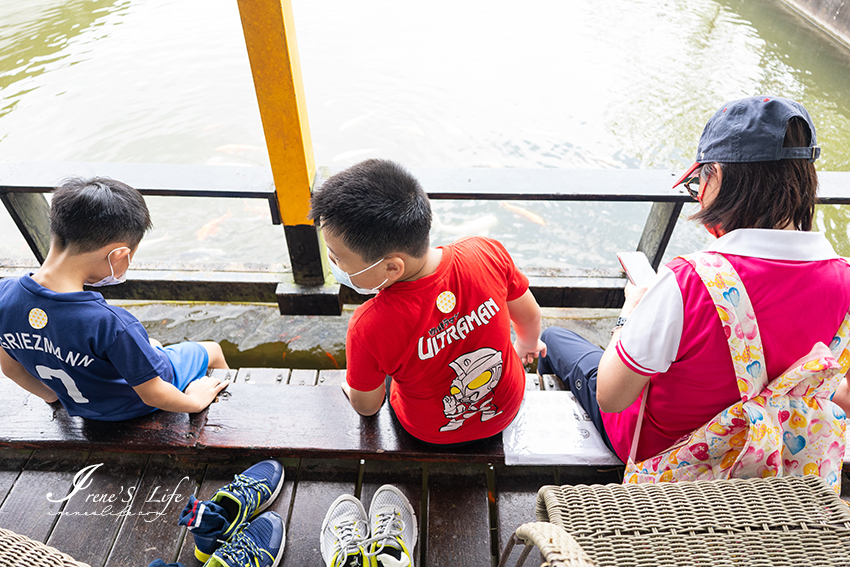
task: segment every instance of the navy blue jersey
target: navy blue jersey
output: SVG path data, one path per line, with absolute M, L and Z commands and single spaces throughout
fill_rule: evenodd
M 164 353 L 150 345 L 146 331 L 139 321 L 126 310 L 108 304 L 100 293 L 89 291 L 58 293 L 38 285 L 28 274 L 20 278 L 0 280 L 0 346 L 15 360 L 54 391 L 63 405 L 71 415 L 110 421 L 127 419 L 149 413 L 155 409 L 145 404 L 132 388 L 158 376 L 167 382 L 174 383 L 173 367 Z

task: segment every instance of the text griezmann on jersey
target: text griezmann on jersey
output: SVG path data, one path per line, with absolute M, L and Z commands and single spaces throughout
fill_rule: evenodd
M 37 334 L 21 333 L 6 333 L 0 336 L 0 346 L 6 350 L 35 350 L 40 351 L 54 355 L 60 360 L 73 367 L 80 366 L 87 367 L 94 359 L 69 350 L 63 359 L 61 347 L 55 345 L 47 338 Z

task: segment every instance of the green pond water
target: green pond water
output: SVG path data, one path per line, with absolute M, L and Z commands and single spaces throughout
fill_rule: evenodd
M 847 171 L 850 156 L 850 53 L 775 0 L 657 0 L 499 2 L 476 0 L 418 3 L 372 0 L 353 2 L 292 0 L 316 163 L 338 167 L 379 155 L 413 166 L 555 167 L 566 168 L 681 168 L 691 161 L 703 123 L 724 100 L 767 92 L 801 100 L 814 116 L 822 149 L 821 170 Z M 232 0 L 4 0 L 0 5 L 0 159 L 7 161 L 104 161 L 263 165 L 268 160 L 236 3 Z M 542 226 L 495 203 L 436 202 L 435 244 L 466 234 L 486 234 L 503 240 L 520 264 L 530 266 L 616 266 L 615 251 L 636 245 L 648 207 L 624 204 L 524 203 L 545 222 Z M 261 202 L 151 198 L 155 227 L 138 253 L 139 262 L 236 261 L 287 263 L 282 230 L 272 225 Z M 844 255 L 850 255 L 847 210 L 823 206 L 817 223 Z M 0 257 L 30 256 L 4 210 L 0 219 Z M 709 241 L 703 230 L 683 221 L 669 253 L 690 252 Z
M 850 52 L 775 0 L 575 0 L 397 2 L 390 0 L 292 0 L 316 164 L 340 168 L 370 157 L 387 157 L 407 165 L 432 167 L 683 168 L 692 161 L 703 123 L 724 101 L 765 92 L 800 100 L 812 112 L 823 152 L 817 166 L 824 171 L 850 171 Z M 4 0 L 0 5 L 0 160 L 176 163 L 220 165 L 267 165 L 268 159 L 237 7 L 233 0 Z M 510 210 L 497 202 L 435 202 L 434 245 L 468 234 L 484 234 L 501 240 L 522 267 L 616 267 L 615 252 L 636 247 L 650 204 L 517 202 L 543 222 Z M 284 265 L 288 262 L 282 228 L 272 225 L 263 202 L 149 198 L 155 227 L 142 243 L 137 263 L 250 262 Z M 841 254 L 850 256 L 850 213 L 846 207 L 823 206 L 818 209 L 816 228 L 826 233 Z M 686 205 L 666 256 L 694 251 L 706 245 L 712 237 L 684 219 L 691 211 Z M 0 209 L 0 259 L 31 259 L 31 254 L 6 213 Z M 308 352 L 326 361 L 345 332 L 329 320 L 318 326 L 335 333 L 290 350 Z M 233 330 L 229 340 L 240 353 L 246 340 Z

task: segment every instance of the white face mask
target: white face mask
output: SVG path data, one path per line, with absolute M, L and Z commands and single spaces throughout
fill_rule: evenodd
M 110 266 L 111 274 L 96 282 L 92 283 L 87 283 L 85 284 L 91 287 L 100 287 L 124 283 L 126 281 L 127 271 L 126 271 L 119 277 L 115 277 L 114 273 L 114 269 L 111 262 L 111 254 L 126 247 L 120 247 L 113 250 L 108 254 L 107 259 Z
M 335 279 L 340 283 L 349 287 L 362 295 L 372 295 L 376 294 L 380 291 L 380 287 L 384 285 L 389 279 L 386 279 L 376 287 L 371 289 L 367 288 L 361 288 L 354 285 L 351 281 L 351 277 L 356 276 L 365 272 L 381 263 L 385 258 L 379 260 L 370 266 L 354 274 L 349 274 L 343 271 L 329 258 L 331 269 Z

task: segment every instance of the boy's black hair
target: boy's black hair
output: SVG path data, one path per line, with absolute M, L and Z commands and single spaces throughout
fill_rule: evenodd
M 66 179 L 53 192 L 50 210 L 50 225 L 52 244 L 62 250 L 67 249 L 76 254 L 88 253 L 115 242 L 127 242 L 131 250 L 135 249 L 152 225 L 148 209 L 142 196 L 137 190 L 121 182 L 109 178 L 99 177 L 88 179 L 75 177 Z
M 357 164 L 329 178 L 311 198 L 310 218 L 319 222 L 366 262 L 373 262 L 394 252 L 402 252 L 419 259 L 426 254 L 430 244 L 431 211 L 429 199 L 417 180 L 401 166 L 391 161 L 372 159 Z

